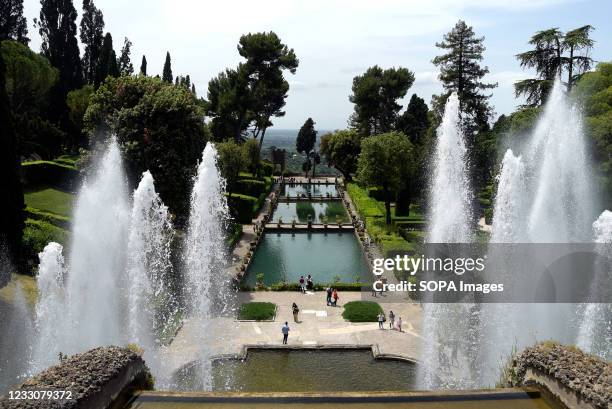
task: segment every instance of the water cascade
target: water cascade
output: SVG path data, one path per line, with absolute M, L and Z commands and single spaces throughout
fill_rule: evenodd
M 221 313 L 227 302 L 225 298 L 228 293 L 230 276 L 224 269 L 226 256 L 225 241 L 225 224 L 229 217 L 228 205 L 225 196 L 225 181 L 221 176 L 217 167 L 217 152 L 213 144 L 207 143 L 197 173 L 191 195 L 189 222 L 185 247 L 185 259 L 184 296 L 189 316 L 201 323 L 198 327 L 200 344 L 198 368 L 193 368 L 198 372 L 197 377 L 202 380 L 202 389 L 210 390 L 211 382 L 210 359 L 207 346 L 214 335 L 210 333 L 208 324 L 214 313 Z
M 472 197 L 467 166 L 467 151 L 460 123 L 459 100 L 454 92 L 448 97 L 442 122 L 437 131 L 437 141 L 433 161 L 435 167 L 430 187 L 430 206 L 431 210 L 427 242 L 432 243 L 468 243 L 472 240 L 471 227 L 471 203 Z M 423 332 L 425 337 L 423 355 L 423 363 L 419 368 L 419 386 L 424 389 L 447 388 L 462 388 L 471 387 L 470 363 L 474 340 L 472 335 L 473 319 L 477 317 L 477 312 L 471 304 L 424 303 Z M 456 357 L 456 365 L 451 365 L 451 360 Z

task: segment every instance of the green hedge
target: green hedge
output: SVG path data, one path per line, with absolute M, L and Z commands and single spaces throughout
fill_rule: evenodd
M 236 244 L 237 244 L 241 237 L 242 236 L 243 228 L 242 224 L 238 223 L 232 223 L 230 227 L 227 241 L 229 249 L 233 249 Z
M 258 199 L 254 197 L 246 195 L 236 194 L 231 194 L 233 195 L 226 194 L 231 215 L 238 223 L 246 224 L 250 223 L 254 217 L 255 213 L 254 214 L 255 209 Z
M 76 167 L 70 165 L 48 161 L 33 161 L 22 163 L 21 167 L 22 175 L 22 181 L 25 187 L 30 187 L 40 185 L 49 185 L 71 190 L 75 188 L 79 174 Z
M 348 321 L 353 322 L 378 322 L 378 315 L 383 311 L 378 303 L 369 301 L 352 301 L 344 304 L 344 310 L 341 316 Z
M 64 229 L 68 229 L 70 224 L 70 220 L 68 217 L 44 211 L 28 206 L 25 211 L 26 218 L 42 221 L 49 223 L 57 227 Z
M 366 190 L 353 183 L 349 183 L 347 186 L 347 190 L 350 195 L 354 205 L 355 205 L 357 211 L 362 218 L 371 217 L 384 217 L 385 213 L 384 204 L 377 201 L 369 196 Z
M 67 231 L 48 222 L 40 220 L 26 219 L 23 234 L 22 242 L 25 255 L 28 258 L 34 258 L 41 252 L 48 243 L 52 241 L 57 242 L 63 245 L 67 243 L 69 235 Z
M 263 175 L 269 177 L 273 175 L 274 167 L 274 165 L 270 162 L 265 160 L 261 162 L 261 166 L 260 170 Z
M 263 193 L 265 193 L 266 189 L 266 184 L 263 180 L 241 179 L 236 182 L 235 192 L 239 194 L 255 197 L 259 197 Z
M 238 316 L 238 319 L 245 320 L 271 320 L 275 316 L 276 306 L 274 303 L 266 302 L 248 302 L 250 303 L 243 304 L 240 308 Z

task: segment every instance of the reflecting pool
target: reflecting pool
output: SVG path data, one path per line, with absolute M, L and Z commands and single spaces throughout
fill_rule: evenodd
M 338 194 L 337 190 L 335 185 L 331 184 L 324 185 L 322 184 L 319 185 L 315 184 L 285 184 L 283 194 L 286 196 L 301 196 L 303 195 L 308 196 L 309 191 L 311 196 L 325 196 L 329 193 L 330 196 L 337 196 Z
M 324 219 L 330 224 L 339 222 L 346 223 L 351 222 L 342 201 L 338 200 L 336 201 L 312 202 L 307 201 L 293 202 L 282 202 L 278 204 L 273 216 L 273 222 L 278 222 L 279 218 L 285 223 L 289 223 L 295 220 L 300 223 L 307 223 L 309 218 L 314 223 L 323 223 Z

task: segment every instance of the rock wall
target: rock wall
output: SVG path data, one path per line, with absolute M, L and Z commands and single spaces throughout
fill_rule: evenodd
M 152 389 L 152 378 L 149 371 L 141 357 L 130 349 L 113 346 L 96 348 L 87 352 L 67 357 L 58 365 L 51 367 L 23 383 L 17 390 L 13 391 L 13 398 L 18 395 L 27 396 L 27 391 L 71 391 L 71 399 L 60 400 L 51 398 L 39 397 L 35 399 L 11 399 L 9 393 L 0 398 L 0 408 L 5 409 L 103 409 L 120 407 L 133 389 Z
M 608 409 L 612 407 L 612 365 L 597 357 L 585 353 L 574 347 L 567 347 L 551 342 L 546 342 L 526 349 L 514 358 L 513 367 L 513 383 L 517 386 L 526 385 L 536 385 L 544 388 L 556 399 L 568 408 L 587 408 Z

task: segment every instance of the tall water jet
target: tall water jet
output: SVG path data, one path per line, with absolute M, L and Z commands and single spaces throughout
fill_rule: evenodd
M 471 205 L 472 195 L 467 167 L 467 151 L 460 122 L 459 100 L 456 93 L 452 93 L 447 100 L 441 124 L 437 131 L 437 138 L 436 147 L 433 159 L 434 171 L 430 191 L 430 204 L 431 210 L 427 240 L 431 243 L 468 243 L 471 239 Z
M 68 323 L 65 316 L 67 306 L 65 298 L 64 287 L 65 269 L 62 245 L 50 241 L 39 255 L 40 262 L 37 276 L 38 296 L 35 312 L 35 321 L 36 335 L 34 343 L 31 372 L 36 373 L 57 362 L 59 352 L 62 352 L 67 338 L 72 336 Z
M 500 174 L 498 178 L 498 185 L 497 194 L 495 200 L 491 234 L 490 242 L 495 243 L 519 243 L 525 240 L 526 227 L 525 214 L 525 181 L 526 183 L 525 167 L 521 156 L 515 156 L 512 150 L 508 149 L 505 154 L 502 163 Z
M 150 172 L 145 171 L 134 194 L 129 229 L 127 269 L 127 330 L 129 342 L 135 343 L 144 349 L 147 362 L 156 366 L 158 360 L 153 357 L 157 348 L 155 340 L 170 320 L 174 306 L 174 299 L 168 283 L 172 268 L 171 257 L 171 244 L 174 236 L 174 232 L 168 210 L 155 190 L 153 177 Z
M 433 159 L 434 171 L 430 187 L 430 208 L 429 227 L 426 241 L 430 243 L 469 243 L 472 237 L 471 230 L 472 223 L 471 210 L 472 195 L 467 166 L 467 151 L 460 122 L 459 99 L 454 92 L 448 97 L 441 125 L 437 131 L 437 142 Z M 423 355 L 423 364 L 419 366 L 419 386 L 424 389 L 447 388 L 468 388 L 472 386 L 471 364 L 474 352 L 474 320 L 478 320 L 478 312 L 473 304 L 430 303 L 424 303 L 423 333 L 425 337 Z M 450 361 L 456 359 L 456 366 Z
M 202 160 L 198 167 L 191 196 L 189 221 L 185 249 L 185 267 L 184 292 L 185 304 L 191 319 L 198 320 L 199 324 L 201 345 L 198 370 L 203 389 L 211 389 L 210 358 L 205 339 L 210 340 L 212 335 L 208 330 L 209 321 L 213 316 L 213 305 L 217 308 L 223 307 L 223 297 L 229 290 L 229 276 L 224 269 L 226 255 L 224 225 L 229 217 L 228 205 L 225 196 L 225 188 L 226 184 L 217 167 L 217 152 L 213 144 L 208 143 L 203 152 Z
M 123 301 L 120 290 L 124 282 L 123 278 L 129 209 L 126 182 L 120 151 L 116 140 L 112 138 L 106 151 L 91 177 L 87 179 L 79 191 L 75 207 L 67 283 L 68 299 L 68 313 L 74 327 L 69 345 L 61 352 L 68 353 L 76 352 L 100 345 L 107 345 L 119 343 L 123 340 L 123 319 L 120 308 Z

